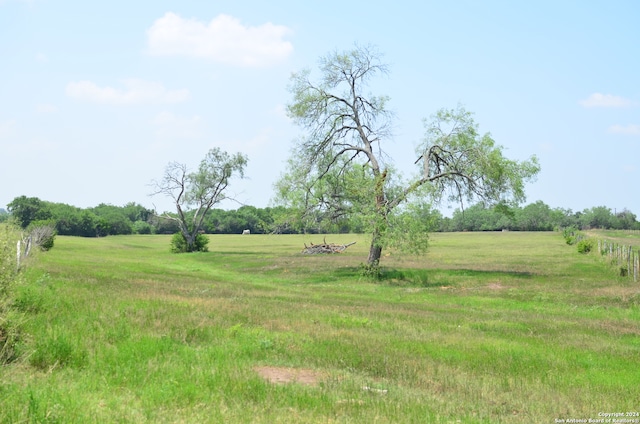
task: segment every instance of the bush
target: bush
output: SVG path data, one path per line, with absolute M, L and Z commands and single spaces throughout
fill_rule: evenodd
M 56 234 L 55 225 L 54 221 L 34 221 L 26 228 L 32 243 L 43 251 L 48 251 L 53 247 Z
M 380 280 L 382 277 L 382 271 L 377 260 L 374 264 L 370 264 L 360 263 L 360 275 L 363 277 L 374 280 Z
M 576 243 L 577 241 L 577 236 L 578 230 L 574 227 L 568 227 L 563 229 L 563 237 L 568 245 L 572 245 Z
M 579 253 L 581 253 L 585 254 L 590 252 L 594 248 L 595 244 L 593 239 L 590 239 L 586 238 L 581 240 L 577 243 L 577 249 Z
M 207 246 L 209 241 L 208 237 L 203 234 L 196 234 L 195 242 L 193 246 L 188 246 L 187 242 L 183 234 L 180 232 L 174 234 L 171 241 L 171 252 L 176 253 L 199 252 L 207 252 L 208 248 Z
M 152 234 L 153 230 L 152 226 L 147 222 L 145 221 L 139 220 L 134 222 L 132 228 L 134 233 L 137 234 Z

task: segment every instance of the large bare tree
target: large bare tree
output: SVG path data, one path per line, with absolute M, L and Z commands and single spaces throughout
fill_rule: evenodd
M 392 115 L 387 108 L 388 97 L 370 95 L 367 90 L 372 77 L 388 73 L 387 67 L 381 60 L 381 56 L 374 48 L 357 46 L 349 51 L 331 53 L 320 60 L 320 77 L 312 80 L 310 69 L 292 75 L 290 89 L 294 100 L 288 105 L 288 114 L 304 131 L 304 135 L 295 145 L 287 172 L 276 185 L 280 199 L 290 206 L 299 206 L 303 211 L 322 210 L 332 216 L 357 215 L 368 221 L 372 236 L 367 265 L 377 267 L 383 247 L 392 244 L 390 235 L 403 233 L 391 230 L 391 224 L 403 221 L 392 219 L 395 211 L 407 208 L 410 200 L 434 202 L 444 197 L 460 201 L 478 199 L 488 202 L 524 201 L 524 183 L 535 177 L 540 168 L 535 157 L 521 162 L 504 158 L 501 147 L 488 134 L 480 135 L 471 113 L 460 107 L 450 110 L 440 110 L 425 122 L 426 137 L 416 153 L 416 174 L 408 181 L 402 182 L 388 160 L 383 147 L 391 138 Z
M 176 206 L 177 216 L 163 215 L 163 217 L 176 221 L 186 244 L 186 251 L 192 251 L 197 250 L 196 241 L 207 213 L 212 207 L 227 198 L 226 191 L 232 178 L 235 177 L 244 178 L 244 170 L 248 160 L 246 156 L 240 153 L 232 155 L 217 148 L 212 148 L 207 154 L 196 171 L 190 172 L 186 165 L 176 162 L 172 162 L 167 165 L 162 180 L 151 182 L 155 190 L 151 195 L 162 194 L 171 198 Z

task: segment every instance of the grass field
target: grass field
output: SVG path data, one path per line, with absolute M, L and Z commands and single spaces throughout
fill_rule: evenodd
M 640 231 L 636 230 L 591 230 L 586 232 L 586 234 L 597 239 L 609 240 L 610 241 L 627 246 L 640 247 Z
M 250 235 L 210 236 L 209 253 L 169 254 L 169 236 L 121 236 L 96 239 L 57 237 L 54 249 L 40 256 L 27 272 L 27 283 L 18 287 L 18 305 L 27 315 L 21 361 L 0 368 L 0 422 L 95 423 L 315 423 L 554 423 L 569 419 L 600 419 L 604 413 L 640 411 L 640 285 L 615 274 L 594 255 L 581 255 L 557 233 L 434 233 L 429 253 L 419 258 L 393 254 L 383 257 L 384 280 L 372 281 L 360 277 L 359 267 L 367 255 L 367 239 L 358 235 L 329 235 L 327 242 L 359 242 L 340 255 L 308 256 L 299 254 L 304 242 L 322 242 L 322 236 Z

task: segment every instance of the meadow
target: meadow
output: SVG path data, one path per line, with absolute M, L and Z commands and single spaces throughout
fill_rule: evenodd
M 39 255 L 26 270 L 24 281 L 17 289 L 17 304 L 26 318 L 19 361 L 0 367 L 0 422 L 79 423 L 553 423 L 573 419 L 602 419 L 606 413 L 625 413 L 633 421 L 640 405 L 640 284 L 619 276 L 597 256 L 580 254 L 556 232 L 433 233 L 428 254 L 419 257 L 384 251 L 382 280 L 362 278 L 359 265 L 367 258 L 367 238 L 360 235 L 327 235 L 327 243 L 358 242 L 339 255 L 300 255 L 304 243 L 321 243 L 323 236 L 283 235 L 210 235 L 209 252 L 177 255 L 169 252 L 169 236 L 111 236 L 103 238 L 57 237 L 53 250 Z

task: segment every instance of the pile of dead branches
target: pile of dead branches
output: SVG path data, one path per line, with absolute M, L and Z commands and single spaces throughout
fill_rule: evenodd
M 346 244 L 338 245 L 333 243 L 329 244 L 326 243 L 326 239 L 325 238 L 322 244 L 315 244 L 311 243 L 311 245 L 307 247 L 306 243 L 304 244 L 305 248 L 303 249 L 301 253 L 306 254 L 325 254 L 340 253 L 344 251 L 348 247 L 356 243 L 357 242 L 353 242 Z

